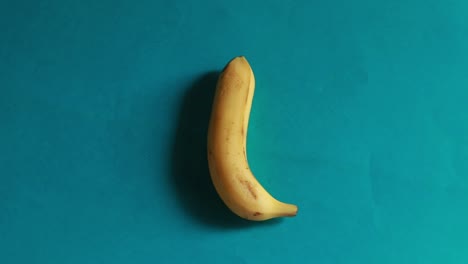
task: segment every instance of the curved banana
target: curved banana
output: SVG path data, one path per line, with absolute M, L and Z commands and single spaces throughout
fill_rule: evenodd
M 213 103 L 208 132 L 208 161 L 212 181 L 219 195 L 230 210 L 239 216 L 248 220 L 261 221 L 278 217 L 295 216 L 298 209 L 296 205 L 288 204 L 278 201 L 268 193 L 256 179 L 249 168 L 246 153 L 246 141 L 248 124 L 255 85 L 254 75 L 248 62 L 244 56 L 233 58 L 226 66 L 219 77 Z

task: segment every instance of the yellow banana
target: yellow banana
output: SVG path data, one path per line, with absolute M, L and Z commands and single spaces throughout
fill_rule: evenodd
M 254 73 L 245 57 L 241 56 L 233 59 L 228 63 L 221 73 L 217 84 L 208 131 L 208 162 L 212 181 L 218 194 L 231 211 L 241 217 L 249 220 L 262 221 L 278 217 L 295 216 L 298 209 L 296 205 L 289 204 L 278 201 L 265 190 L 252 173 L 248 164 L 246 153 L 246 145 L 247 131 L 255 85 Z

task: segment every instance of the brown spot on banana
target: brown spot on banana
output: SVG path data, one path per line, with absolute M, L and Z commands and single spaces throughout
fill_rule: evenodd
M 255 200 L 257 199 L 257 195 L 255 189 L 252 184 L 252 183 L 247 180 L 240 180 L 242 179 L 239 180 L 242 185 L 246 188 L 247 188 L 248 191 Z

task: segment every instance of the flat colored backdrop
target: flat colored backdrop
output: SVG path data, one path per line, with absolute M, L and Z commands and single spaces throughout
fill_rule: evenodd
M 468 264 L 468 6 L 465 0 L 327 1 L 246 1 L 190 1 L 178 0 L 140 1 L 2 0 L 0 4 L 0 264 L 25 263 L 313 263 L 406 264 L 427 263 Z M 272 194 L 282 200 L 299 204 L 298 217 L 264 223 L 247 223 L 232 215 L 216 195 L 208 174 L 205 148 L 207 123 L 217 74 L 231 58 L 244 54 L 253 66 L 257 82 L 248 137 L 248 155 L 254 173 Z

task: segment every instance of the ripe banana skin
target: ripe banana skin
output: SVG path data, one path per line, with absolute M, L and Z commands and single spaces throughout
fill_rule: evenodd
M 241 56 L 233 59 L 228 63 L 221 73 L 217 84 L 208 131 L 208 161 L 211 178 L 216 190 L 226 205 L 232 212 L 245 219 L 256 221 L 261 221 L 279 217 L 296 216 L 298 208 L 296 205 L 289 204 L 278 201 L 267 192 L 257 180 L 250 169 L 246 154 L 246 142 L 248 125 L 255 86 L 254 73 L 245 57 Z

